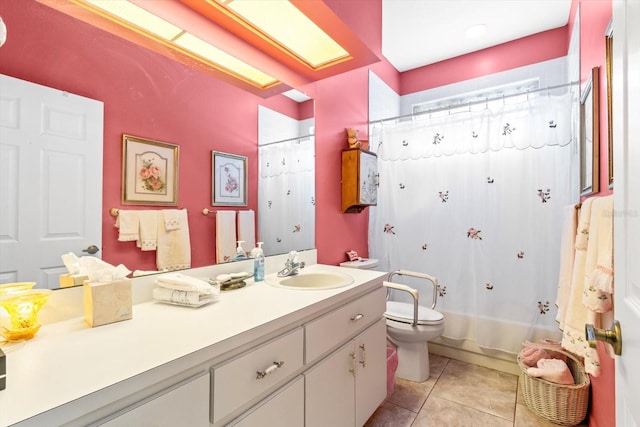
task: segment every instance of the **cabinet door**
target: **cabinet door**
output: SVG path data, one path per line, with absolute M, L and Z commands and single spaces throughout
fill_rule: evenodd
M 359 174 L 359 203 L 363 205 L 377 205 L 377 156 L 366 151 L 360 151 Z
M 111 427 L 136 427 L 143 426 L 166 427 L 184 426 L 195 427 L 209 427 L 209 403 L 210 377 L 207 373 L 184 384 L 163 393 L 141 405 L 101 425 Z
M 355 369 L 355 353 L 353 340 L 340 348 L 314 367 L 305 373 L 305 427 L 353 427 L 355 410 L 354 385 L 354 373 L 350 371 Z
M 356 420 L 356 426 L 362 426 L 373 413 L 386 396 L 386 324 L 384 319 L 381 319 L 355 338 L 357 369 L 355 378 Z
M 304 425 L 304 381 L 303 377 L 299 377 L 296 381 L 288 385 L 268 398 L 255 409 L 250 411 L 240 419 L 228 425 L 238 427 L 263 427 L 267 426 L 290 427 L 299 427 Z

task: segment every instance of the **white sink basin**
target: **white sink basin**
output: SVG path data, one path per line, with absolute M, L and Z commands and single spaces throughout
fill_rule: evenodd
M 351 285 L 354 281 L 352 276 L 340 272 L 318 271 L 301 271 L 297 275 L 285 277 L 279 277 L 275 276 L 267 280 L 268 283 L 274 286 L 291 289 L 302 290 L 317 290 L 338 288 Z

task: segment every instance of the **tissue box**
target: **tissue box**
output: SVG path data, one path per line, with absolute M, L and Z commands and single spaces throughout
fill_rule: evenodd
M 84 275 L 61 274 L 59 277 L 59 284 L 61 288 L 65 288 L 70 287 L 83 285 L 84 281 L 88 280 L 88 276 Z
M 85 321 L 92 327 L 98 326 L 130 319 L 132 318 L 132 302 L 131 279 L 123 279 L 118 281 L 108 282 L 91 282 L 87 281 L 83 284 L 84 304 L 84 313 Z

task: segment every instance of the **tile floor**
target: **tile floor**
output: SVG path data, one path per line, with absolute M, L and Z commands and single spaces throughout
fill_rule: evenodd
M 395 391 L 385 403 L 381 405 L 366 423 L 365 427 L 534 427 L 552 427 L 557 425 L 538 417 L 529 410 L 518 393 L 518 376 L 431 354 L 430 359 L 431 376 L 426 382 L 418 383 L 396 378 Z M 589 423 L 585 420 L 579 427 L 586 427 Z

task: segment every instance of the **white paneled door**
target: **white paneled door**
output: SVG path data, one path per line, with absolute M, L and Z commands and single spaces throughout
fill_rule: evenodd
M 622 355 L 616 357 L 616 425 L 622 427 L 640 427 L 640 405 L 638 405 L 640 393 L 640 328 L 640 265 L 637 258 L 640 251 L 640 157 L 640 25 L 640 0 L 621 0 L 613 2 L 613 124 L 614 146 L 614 219 L 615 317 L 620 322 L 622 339 Z
M 0 74 L 0 283 L 19 281 L 37 281 L 37 288 L 58 288 L 59 274 L 67 272 L 61 260 L 62 254 L 72 252 L 79 256 L 88 255 L 84 250 L 93 245 L 101 249 L 102 161 L 103 137 L 103 102 L 97 101 Z

